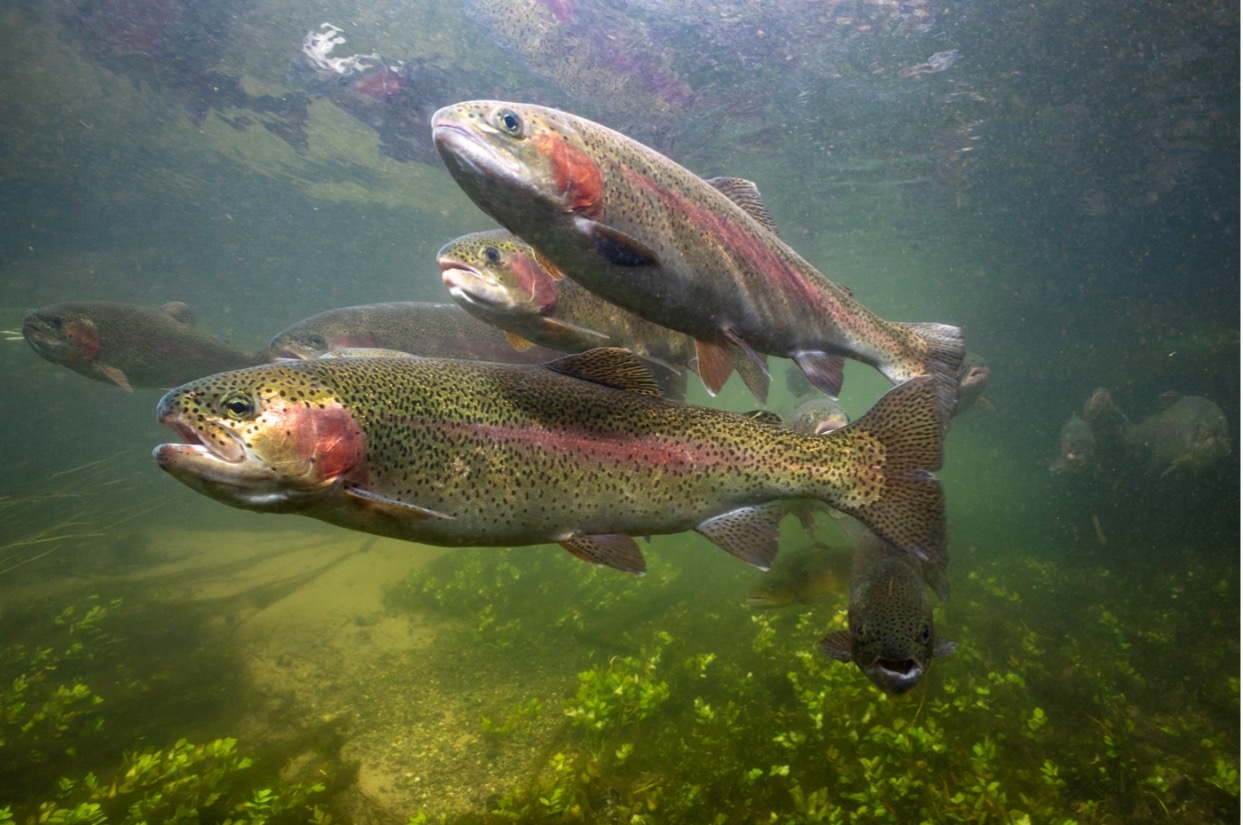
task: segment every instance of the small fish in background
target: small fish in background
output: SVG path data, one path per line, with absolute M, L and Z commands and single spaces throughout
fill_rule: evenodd
M 1096 472 L 1096 444 L 1091 428 L 1078 414 L 1073 414 L 1062 428 L 1059 439 L 1058 456 L 1050 466 L 1050 472 L 1057 475 L 1079 476 Z
M 195 328 L 193 314 L 183 302 L 170 302 L 157 309 L 117 302 L 64 302 L 43 308 L 26 316 L 21 333 L 35 352 L 48 361 L 67 367 L 91 379 L 114 384 L 127 391 L 137 388 L 166 389 L 209 374 L 237 369 L 260 362 L 261 356 L 245 353 L 228 342 Z
M 800 399 L 785 420 L 787 425 L 796 432 L 806 435 L 821 435 L 838 430 L 849 424 L 849 417 L 840 403 L 821 394 Z
M 1232 429 L 1220 407 L 1208 399 L 1197 396 L 1185 396 L 1172 391 L 1162 394 L 1158 403 L 1160 411 L 1137 424 L 1128 432 L 1127 443 L 1132 455 L 1147 476 L 1162 478 L 1178 473 L 1200 474 L 1218 468 L 1232 453 Z
M 541 363 L 556 357 L 559 353 L 541 348 L 520 352 L 511 347 L 502 330 L 475 318 L 453 303 L 387 302 L 330 309 L 292 324 L 273 337 L 266 351 L 269 359 L 314 359 L 330 351 L 357 348 L 385 349 L 429 357 L 442 357 L 515 363 Z
M 940 466 L 943 429 L 933 407 L 937 389 L 930 378 L 915 379 L 893 389 L 854 424 L 825 436 L 801 436 L 767 419 L 664 400 L 643 361 L 624 349 L 602 348 L 536 366 L 411 357 L 325 358 L 274 363 L 208 377 L 168 392 L 158 406 L 157 418 L 185 441 L 156 447 L 157 464 L 192 489 L 232 506 L 263 512 L 298 513 L 351 529 L 439 546 L 516 546 L 555 542 L 581 559 L 636 573 L 645 568 L 635 537 L 695 530 L 728 552 L 765 568 L 777 554 L 777 528 L 788 499 L 812 498 L 859 518 L 909 553 L 939 559 L 945 548 L 944 498 L 932 471 Z
M 1120 471 L 1124 461 L 1131 428 L 1131 424 L 1125 415 L 1115 403 L 1109 389 L 1100 387 L 1093 390 L 1085 401 L 1081 416 L 1091 432 L 1097 460 L 1104 465 L 1109 472 Z
M 760 574 L 749 589 L 746 598 L 748 605 L 755 608 L 779 608 L 794 604 L 808 604 L 834 593 L 844 592 L 849 578 L 850 548 L 831 546 L 817 542 L 802 548 L 788 552 L 783 550 L 770 570 Z
M 444 284 L 458 305 L 479 319 L 504 329 L 515 348 L 526 349 L 533 343 L 554 350 L 572 353 L 603 346 L 620 346 L 655 364 L 654 374 L 670 398 L 684 398 L 686 389 L 685 370 L 694 366 L 695 342 L 688 336 L 650 322 L 608 302 L 563 275 L 528 244 L 504 229 L 465 235 L 445 245 L 437 254 Z M 767 399 L 768 375 L 740 352 L 735 367 L 760 403 Z
M 970 409 L 977 409 L 987 412 L 995 412 L 995 406 L 982 395 L 991 378 L 990 366 L 979 356 L 969 351 L 965 354 L 958 372 L 959 384 L 958 400 L 954 410 L 955 417 Z
M 956 643 L 936 637 L 927 583 L 943 601 L 947 598 L 946 556 L 925 563 L 898 550 L 869 531 L 864 531 L 856 543 L 851 565 L 848 629 L 828 634 L 818 645 L 822 653 L 840 662 L 853 662 L 879 688 L 889 695 L 901 695 L 923 681 L 933 657 L 948 655 L 956 649 Z
M 539 106 L 495 101 L 468 101 L 440 109 L 432 119 L 434 143 L 457 184 L 482 210 L 537 249 L 565 274 L 601 297 L 657 324 L 695 338 L 700 378 L 711 393 L 717 392 L 734 369 L 738 349 L 757 359 L 760 354 L 792 358 L 815 387 L 836 398 L 841 389 L 845 356 L 876 367 L 895 384 L 917 376 L 932 375 L 938 384 L 938 411 L 946 423 L 955 407 L 964 347 L 960 328 L 941 323 L 890 323 L 871 312 L 784 243 L 754 183 L 736 178 L 702 179 L 655 150 L 607 127 L 562 111 Z
M 898 72 L 901 77 L 911 77 L 916 75 L 937 73 L 948 70 L 961 58 L 961 54 L 957 49 L 933 53 L 925 62 L 904 68 Z

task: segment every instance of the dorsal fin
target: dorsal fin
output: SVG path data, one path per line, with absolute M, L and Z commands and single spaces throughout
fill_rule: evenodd
M 163 304 L 159 309 L 179 322 L 189 326 L 195 325 L 196 321 L 195 317 L 188 305 L 180 301 L 174 301 Z
M 778 229 L 756 185 L 749 180 L 731 177 L 717 177 L 706 180 L 708 183 L 736 204 L 751 217 L 775 235 L 779 235 Z
M 608 347 L 594 349 L 560 358 L 542 365 L 547 369 L 579 379 L 633 393 L 656 396 L 662 396 L 661 391 L 647 365 L 627 349 Z

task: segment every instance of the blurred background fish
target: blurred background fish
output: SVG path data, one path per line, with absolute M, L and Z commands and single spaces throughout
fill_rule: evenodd
M 262 358 L 241 351 L 229 343 L 197 328 L 192 313 L 184 303 L 172 302 L 155 309 L 116 302 L 65 302 L 46 307 L 26 316 L 21 332 L 34 351 L 46 360 L 69 368 L 89 378 L 114 384 L 127 391 L 137 388 L 168 388 L 207 374 L 235 369 L 257 363 Z

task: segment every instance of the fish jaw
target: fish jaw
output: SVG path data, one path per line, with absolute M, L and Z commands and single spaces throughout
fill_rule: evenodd
M 308 507 L 339 490 L 344 484 L 365 481 L 365 438 L 348 411 L 339 406 L 290 403 L 273 396 L 255 400 L 256 416 L 239 422 L 217 412 L 222 406 L 219 398 L 205 400 L 188 385 L 165 394 L 157 409 L 158 421 L 183 439 L 182 443 L 163 443 L 152 451 L 157 464 L 176 479 L 210 497 L 240 508 L 269 512 L 290 512 Z
M 878 658 L 867 664 L 860 664 L 860 669 L 876 686 L 889 695 L 899 695 L 904 694 L 921 682 L 927 670 L 921 658 L 911 657 L 903 659 L 890 659 Z
M 450 261 L 443 258 L 440 261 L 442 282 L 455 301 L 464 308 L 477 308 L 485 313 L 496 310 L 504 311 L 515 309 L 510 294 L 493 275 L 474 267 L 460 262 Z

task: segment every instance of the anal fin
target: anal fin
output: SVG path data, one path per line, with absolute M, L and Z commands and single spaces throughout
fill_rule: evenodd
M 793 358 L 809 382 L 818 389 L 834 398 L 839 397 L 843 380 L 844 362 L 843 357 L 824 352 L 805 351 L 794 354 Z
M 740 559 L 761 569 L 767 570 L 778 552 L 778 524 L 788 509 L 784 502 L 772 502 L 767 504 L 739 508 L 708 520 L 695 527 L 696 531 L 715 544 Z

